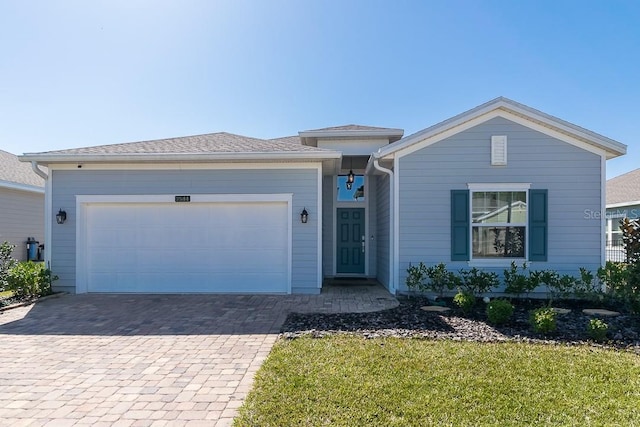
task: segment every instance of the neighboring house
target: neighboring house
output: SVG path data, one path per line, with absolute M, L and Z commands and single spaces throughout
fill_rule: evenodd
M 55 288 L 75 292 L 228 292 L 319 293 L 326 277 L 374 277 L 393 293 L 405 291 L 406 268 L 412 263 L 445 263 L 453 270 L 475 266 L 500 272 L 512 261 L 529 262 L 533 268 L 577 274 L 580 267 L 594 270 L 604 263 L 604 217 L 585 213 L 605 210 L 605 160 L 625 154 L 627 146 L 513 101 L 501 97 L 403 139 L 403 130 L 353 125 L 303 131 L 296 136 L 265 140 L 223 133 L 27 154 L 20 159 L 48 167 L 46 258 L 59 278 Z M 63 210 L 67 220 L 58 225 L 54 217 Z
M 45 181 L 33 171 L 30 165 L 20 162 L 17 156 L 5 151 L 0 150 L 0 243 L 8 241 L 16 246 L 13 252 L 13 257 L 19 260 L 27 260 L 26 240 L 30 237 L 44 245 L 44 189 Z
M 640 169 L 636 169 L 614 178 L 608 180 L 606 186 L 606 235 L 607 257 L 607 261 L 625 261 L 626 257 L 622 240 L 622 233 L 620 227 L 620 220 L 624 218 L 635 219 L 640 218 Z

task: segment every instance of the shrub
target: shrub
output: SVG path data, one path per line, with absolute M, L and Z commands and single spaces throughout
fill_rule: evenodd
M 411 291 L 416 291 L 423 292 L 426 288 L 425 283 L 427 268 L 421 261 L 418 265 L 414 266 L 410 265 L 407 271 L 407 276 L 405 281 L 407 288 Z
M 523 263 L 522 268 L 522 273 L 518 272 L 518 266 L 513 260 L 509 270 L 505 269 L 503 274 L 505 287 L 504 292 L 507 293 L 512 294 L 518 297 L 524 293 L 528 293 L 534 290 L 539 284 L 538 276 L 534 272 L 530 272 L 529 277 L 524 274 L 528 267 L 526 263 Z
M 549 293 L 549 303 L 551 304 L 553 300 L 562 297 L 566 297 L 574 294 L 576 290 L 577 280 L 573 276 L 565 275 L 560 276 L 556 271 L 550 270 L 546 270 L 539 273 L 539 280 L 546 285 Z
M 599 319 L 591 319 L 587 326 L 587 333 L 589 337 L 596 341 L 603 341 L 606 337 L 608 330 L 608 325 L 603 320 Z
M 640 262 L 635 264 L 630 264 L 611 262 L 607 262 L 604 267 L 599 268 L 597 272 L 598 280 L 605 285 L 605 293 L 612 298 L 633 312 L 640 313 Z
M 0 246 L 0 291 L 4 290 L 7 286 L 7 282 L 6 282 L 9 270 L 15 265 L 17 261 L 11 256 L 14 249 L 15 245 L 8 243 L 10 242 L 4 241 Z
M 497 274 L 493 272 L 485 272 L 474 267 L 469 270 L 460 270 L 461 287 L 463 288 L 463 292 L 475 295 L 488 292 L 493 288 L 499 286 L 499 279 Z
M 50 270 L 46 269 L 42 263 L 35 263 L 31 261 L 17 263 L 12 267 L 8 274 L 7 281 L 7 289 L 12 291 L 17 298 L 28 298 L 51 294 L 51 282 L 59 278 L 52 275 Z
M 440 263 L 426 269 L 426 274 L 429 279 L 429 288 L 440 295 L 442 295 L 445 290 L 454 290 L 459 283 L 459 279 L 454 273 L 447 270 L 445 263 Z
M 505 300 L 496 299 L 488 303 L 486 310 L 486 312 L 489 322 L 496 325 L 500 325 L 508 322 L 513 314 L 514 308 L 512 304 Z
M 548 307 L 544 307 L 531 311 L 529 321 L 535 332 L 539 333 L 546 334 L 556 331 L 557 325 L 556 320 L 557 314 L 552 308 Z
M 474 295 L 466 292 L 458 292 L 454 297 L 453 302 L 466 314 L 470 313 L 476 302 L 476 299 Z

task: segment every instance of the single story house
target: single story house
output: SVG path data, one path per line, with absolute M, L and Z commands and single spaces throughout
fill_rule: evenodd
M 580 266 L 594 270 L 604 262 L 605 160 L 625 154 L 626 145 L 518 103 L 501 97 L 404 138 L 402 129 L 350 125 L 303 131 L 294 136 L 267 140 L 222 133 L 26 154 L 20 160 L 48 168 L 46 207 L 47 260 L 59 278 L 54 288 L 77 293 L 96 292 L 182 293 L 186 292 L 319 293 L 327 277 L 375 278 L 393 293 L 405 291 L 406 268 L 412 263 L 445 263 L 452 269 L 478 267 L 501 271 L 513 260 L 530 262 L 533 268 L 577 273 Z
M 625 261 L 626 257 L 622 240 L 622 234 L 620 226 L 620 220 L 624 218 L 635 219 L 640 218 L 640 169 L 636 169 L 608 180 L 606 184 L 606 252 L 608 261 Z
M 27 259 L 27 250 L 26 241 L 32 239 L 39 243 L 34 245 L 33 260 L 37 259 L 38 244 L 44 244 L 44 215 L 45 193 L 44 188 L 45 180 L 34 172 L 29 164 L 21 163 L 14 154 L 0 150 L 0 243 L 7 241 L 16 246 L 12 254 L 14 258 L 22 261 Z

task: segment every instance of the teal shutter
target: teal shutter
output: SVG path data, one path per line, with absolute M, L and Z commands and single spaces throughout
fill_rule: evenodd
M 470 228 L 469 190 L 451 190 L 451 261 L 465 261 L 470 259 L 470 246 L 469 242 Z
M 547 190 L 535 189 L 530 189 L 529 194 L 528 206 L 529 212 L 529 252 L 528 257 L 530 261 L 547 261 L 548 247 L 547 249 L 548 235 L 548 194 Z

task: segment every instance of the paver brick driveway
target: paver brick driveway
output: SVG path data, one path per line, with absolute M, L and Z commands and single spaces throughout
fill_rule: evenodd
M 289 311 L 370 311 L 396 305 L 397 301 L 380 288 L 354 299 L 340 293 L 315 296 L 145 295 L 77 295 L 50 299 L 29 307 L 0 312 L 0 426 L 36 425 L 110 425 L 123 426 L 154 425 L 199 425 L 212 426 L 229 425 L 250 388 L 254 374 L 268 354 Z

